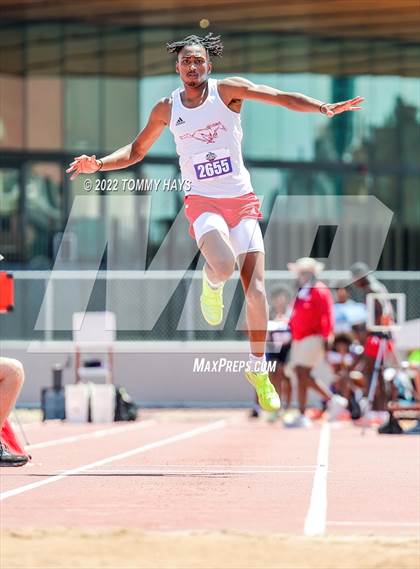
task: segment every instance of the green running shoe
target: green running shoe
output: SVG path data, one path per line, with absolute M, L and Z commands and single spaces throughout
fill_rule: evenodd
M 219 325 L 223 319 L 223 292 L 224 282 L 217 289 L 210 286 L 204 274 L 204 270 L 203 269 L 202 289 L 202 293 L 200 300 L 201 309 L 203 316 L 207 323 L 213 326 Z
M 261 408 L 266 411 L 278 411 L 281 406 L 280 398 L 271 382 L 270 383 L 268 372 L 245 372 L 245 377 L 251 384 L 255 388 Z

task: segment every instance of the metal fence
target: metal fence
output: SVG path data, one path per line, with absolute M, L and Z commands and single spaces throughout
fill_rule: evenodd
M 0 315 L 0 336 L 2 340 L 21 340 L 60 341 L 72 339 L 72 316 L 74 312 L 89 310 L 110 310 L 116 313 L 117 323 L 117 341 L 222 340 L 240 340 L 244 338 L 244 298 L 237 273 L 226 283 L 224 297 L 226 312 L 225 322 L 217 329 L 211 329 L 202 318 L 199 306 L 199 299 L 201 288 L 201 270 L 192 271 L 19 271 L 14 273 L 15 283 L 15 308 L 12 312 Z M 407 298 L 407 319 L 419 318 L 420 312 L 420 272 L 376 272 L 377 278 L 383 282 L 390 292 L 405 293 Z M 278 286 L 285 285 L 292 290 L 296 290 L 292 275 L 287 271 L 266 271 L 266 286 L 268 294 Z M 348 271 L 329 271 L 322 274 L 322 280 L 332 287 L 337 280 L 349 279 Z

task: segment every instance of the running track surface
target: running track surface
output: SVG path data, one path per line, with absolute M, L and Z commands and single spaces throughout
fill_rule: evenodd
M 1 529 L 9 529 L 70 527 L 104 529 L 124 528 L 148 531 L 221 530 L 316 535 L 329 534 L 419 536 L 419 473 L 420 453 L 419 438 L 414 436 L 381 436 L 369 429 L 363 437 L 360 430 L 347 422 L 331 424 L 319 421 L 311 430 L 287 430 L 279 423 L 269 424 L 262 419 L 249 421 L 246 411 L 150 411 L 143 413 L 139 422 L 108 425 L 75 425 L 55 422 L 28 425 L 27 431 L 33 462 L 24 468 L 0 469 Z

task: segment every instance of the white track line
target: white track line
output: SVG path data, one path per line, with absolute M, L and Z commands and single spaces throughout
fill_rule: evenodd
M 161 468 L 121 469 L 117 470 L 115 469 L 97 470 L 95 469 L 91 471 L 91 475 L 128 475 L 199 475 L 219 475 L 242 474 L 288 474 L 303 473 L 312 474 L 313 471 L 305 470 L 285 470 L 279 469 L 275 470 L 271 469 L 249 469 L 243 468 L 221 469 L 205 468 L 173 469 Z M 67 472 L 65 471 L 57 471 L 60 472 Z
M 30 450 L 50 447 L 59 445 L 72 443 L 87 439 L 96 438 L 101 438 L 110 435 L 118 434 L 135 430 L 139 430 L 157 423 L 155 420 L 146 420 L 135 424 L 120 426 L 116 426 L 109 428 L 101 429 L 87 433 L 60 438 L 29 445 L 25 446 L 25 450 Z
M 317 457 L 317 466 L 314 477 L 310 503 L 309 509 L 305 520 L 304 529 L 305 536 L 315 536 L 324 534 L 326 526 L 327 504 L 327 485 L 328 465 L 330 434 L 330 424 L 326 421 L 322 424 Z
M 162 468 L 171 469 L 198 469 L 196 470 L 205 469 L 219 470 L 234 469 L 262 469 L 267 471 L 271 469 L 278 470 L 288 469 L 297 470 L 305 470 L 309 469 L 312 473 L 316 470 L 316 465 L 307 465 L 303 466 L 299 465 L 264 465 L 242 464 L 233 465 L 219 464 L 161 464 L 148 464 L 134 465 L 130 468 L 125 469 L 117 468 L 115 470 L 125 471 L 137 469 L 164 469 Z M 115 469 L 110 467 L 109 471 L 113 471 Z
M 221 420 L 201 427 L 190 430 L 180 434 L 162 439 L 155 442 L 140 446 L 128 451 L 121 453 L 96 461 L 92 463 L 68 470 L 58 475 L 51 476 L 41 481 L 29 484 L 7 491 L 0 493 L 0 502 L 7 499 L 38 488 L 61 480 L 69 476 L 73 475 L 120 460 L 122 460 L 148 451 L 154 449 L 174 443 L 192 438 L 198 435 L 222 428 L 226 425 L 226 420 Z
M 371 521 L 373 522 L 365 521 L 328 521 L 327 524 L 329 526 L 361 526 L 374 527 L 372 526 L 379 527 L 411 527 L 418 528 L 420 527 L 420 523 L 414 522 L 389 522 L 385 521 L 383 522 L 379 522 Z

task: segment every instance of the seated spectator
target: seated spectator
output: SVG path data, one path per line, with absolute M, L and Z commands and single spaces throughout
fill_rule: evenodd
M 22 364 L 17 360 L 8 358 L 0 357 L 0 431 L 3 425 L 14 406 L 24 381 L 24 372 Z M 0 439 L 0 467 L 13 467 L 25 465 L 28 461 L 29 457 L 22 454 L 16 454 L 10 451 L 6 444 Z
M 386 342 L 386 346 L 383 361 L 378 363 L 380 366 L 377 386 L 372 406 L 372 409 L 376 411 L 386 411 L 388 396 L 387 398 L 386 388 L 383 376 L 383 365 L 386 360 L 395 361 L 395 357 L 393 353 L 393 342 L 390 333 L 386 332 L 374 332 L 367 330 L 364 344 L 363 367 L 362 371 L 366 379 L 366 383 L 365 394 L 368 394 L 369 389 L 382 338 Z M 355 263 L 350 269 L 354 280 L 353 284 L 363 295 L 365 299 L 369 293 L 387 293 L 386 287 L 381 283 L 377 279 L 369 268 L 365 263 Z M 393 315 L 392 305 L 387 300 L 381 301 L 377 300 L 374 305 L 374 321 L 376 325 L 382 325 L 385 321 L 388 322 L 392 321 Z
M 392 403 L 389 404 L 389 416 L 384 424 L 383 423 L 377 431 L 381 434 L 397 434 L 420 435 L 420 420 L 417 420 L 414 426 L 406 430 L 402 428 L 398 418 L 394 413 L 403 411 L 406 407 L 409 411 L 420 413 L 420 350 L 415 350 L 408 354 L 408 360 L 401 363 L 401 367 L 393 369 L 389 368 L 384 371 L 385 378 L 392 386 Z
M 351 413 L 352 419 L 358 419 L 361 415 L 361 411 L 360 402 L 363 396 L 364 382 L 363 374 L 356 370 L 356 365 L 360 359 L 361 347 L 354 343 L 353 338 L 347 334 L 337 334 L 327 355 L 327 360 L 334 372 L 334 380 L 331 386 L 332 391 L 344 397 L 348 400 L 348 409 Z

